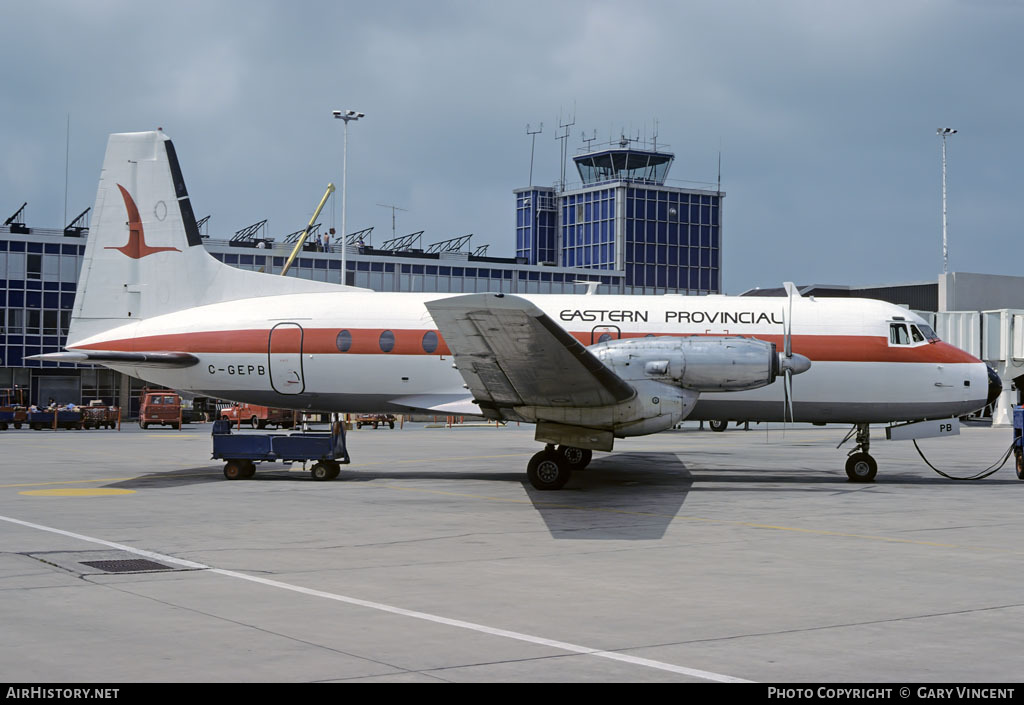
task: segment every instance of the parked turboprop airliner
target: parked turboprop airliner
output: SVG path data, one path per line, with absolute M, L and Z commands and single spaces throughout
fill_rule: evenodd
M 203 247 L 172 141 L 160 131 L 111 135 L 109 139 L 65 352 L 40 355 L 38 359 L 101 365 L 172 388 L 235 401 L 286 408 L 338 412 L 427 410 L 533 423 L 545 449 L 529 460 L 528 478 L 539 489 L 561 489 L 573 469 L 585 467 L 593 450 L 611 451 L 615 438 L 658 433 L 685 419 L 782 420 L 855 424 L 857 445 L 846 464 L 851 481 L 872 481 L 878 467 L 869 452 L 868 424 L 958 417 L 984 407 L 1000 390 L 984 363 L 937 338 L 921 318 L 903 308 L 875 300 L 802 298 L 789 286 L 790 297 L 637 296 L 387 293 L 242 270 L 219 263 Z

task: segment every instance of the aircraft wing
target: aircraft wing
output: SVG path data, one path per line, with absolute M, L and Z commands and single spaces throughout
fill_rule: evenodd
M 580 343 L 536 306 L 525 299 L 512 295 L 487 293 L 462 295 L 427 302 L 426 306 L 453 355 L 455 363 L 476 403 L 488 418 L 516 418 L 513 408 L 519 406 L 568 407 L 604 406 L 631 399 L 636 390 L 604 365 Z
M 193 366 L 199 362 L 198 358 L 189 353 L 181 352 L 134 352 L 90 350 L 75 350 L 71 351 L 51 353 L 29 356 L 28 359 L 33 359 L 57 362 L 93 365 L 105 365 L 109 364 L 156 368 L 181 368 Z

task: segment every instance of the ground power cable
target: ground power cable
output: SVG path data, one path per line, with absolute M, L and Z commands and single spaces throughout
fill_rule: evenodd
M 918 445 L 917 440 L 913 440 L 915 448 L 925 464 L 938 474 L 948 479 L 955 480 L 978 480 L 986 478 L 993 474 L 1002 468 L 1011 455 L 1014 449 L 1014 443 L 1012 443 L 1003 455 L 1000 460 L 972 476 L 966 477 L 958 477 L 950 475 L 932 465 L 925 456 Z

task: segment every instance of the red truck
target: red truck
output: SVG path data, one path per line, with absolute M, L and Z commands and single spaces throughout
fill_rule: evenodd
M 151 424 L 168 425 L 180 430 L 182 417 L 181 397 L 175 392 L 171 390 L 154 390 L 144 389 L 140 397 L 140 404 L 139 423 L 142 429 L 147 429 Z
M 222 408 L 219 412 L 219 419 L 231 421 L 234 426 L 240 422 L 249 423 L 252 428 L 264 428 L 268 425 L 275 425 L 280 428 L 292 428 L 294 421 L 293 411 L 289 410 L 268 407 L 243 403 L 234 403 L 230 406 Z

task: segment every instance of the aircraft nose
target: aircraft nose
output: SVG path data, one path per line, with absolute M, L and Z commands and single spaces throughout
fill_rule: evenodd
M 991 405 L 996 403 L 1002 391 L 1002 382 L 999 376 L 991 366 L 987 366 L 988 378 L 988 392 L 987 405 Z

